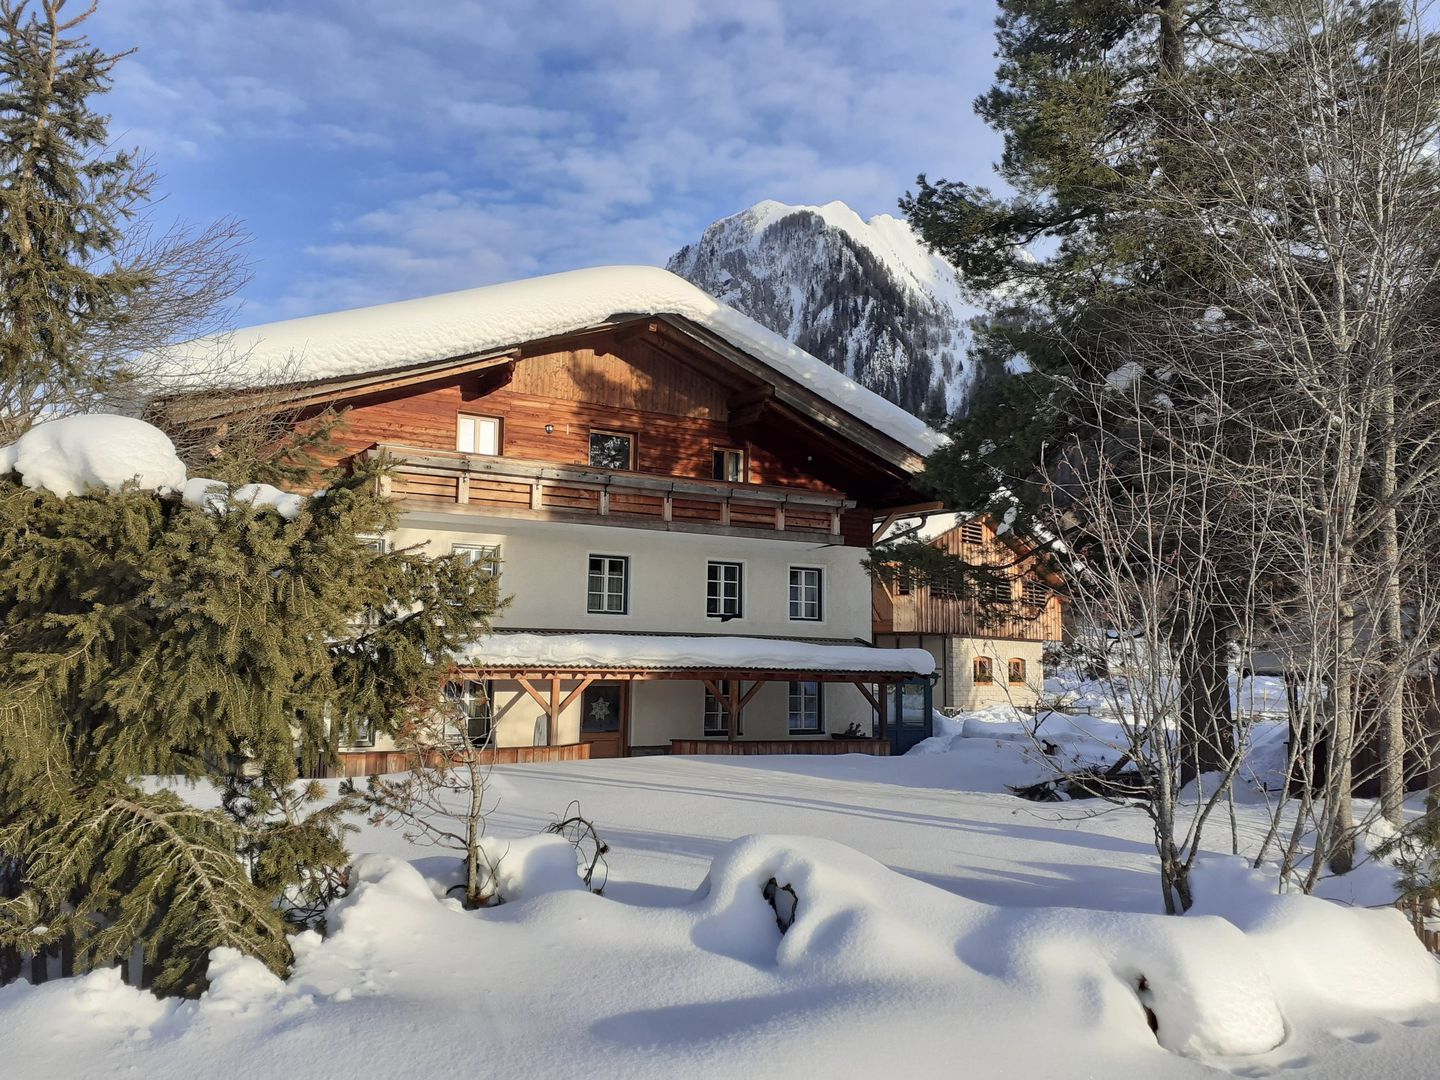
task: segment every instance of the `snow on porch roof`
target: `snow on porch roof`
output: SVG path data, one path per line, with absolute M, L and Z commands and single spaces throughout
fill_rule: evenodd
M 494 669 L 689 669 L 709 671 L 758 670 L 805 672 L 930 674 L 934 668 L 933 656 L 920 649 L 884 649 L 860 645 L 830 645 L 797 641 L 725 636 L 677 636 L 609 634 L 542 634 L 501 632 L 475 640 L 456 657 L 459 664 Z
M 700 326 L 918 454 L 925 457 L 945 441 L 943 436 L 909 413 L 858 384 L 795 345 L 674 274 L 654 266 L 607 266 L 573 271 L 393 303 L 259 325 L 173 347 L 168 356 L 181 365 L 223 366 L 228 373 L 238 362 L 242 373 L 258 382 L 274 379 L 313 381 L 381 371 L 476 354 L 596 327 L 618 316 L 680 316 Z

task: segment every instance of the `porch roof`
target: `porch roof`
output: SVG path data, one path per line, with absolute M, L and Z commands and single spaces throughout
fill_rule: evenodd
M 907 677 L 928 675 L 934 670 L 934 658 L 921 649 L 887 649 L 859 644 L 830 644 L 798 640 L 757 638 L 723 635 L 683 636 L 600 633 L 544 633 L 496 632 L 471 642 L 456 658 L 459 665 L 489 671 L 560 672 L 690 672 L 720 675 L 736 672 L 802 673 L 821 676 L 872 675 Z

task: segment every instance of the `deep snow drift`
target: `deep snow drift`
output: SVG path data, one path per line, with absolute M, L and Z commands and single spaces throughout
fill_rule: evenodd
M 1429 1077 L 1440 1041 L 1438 970 L 1399 914 L 1276 895 L 1236 859 L 1207 860 L 1197 873 L 1198 909 L 1182 919 L 1125 910 L 1126 878 L 1138 872 L 1149 904 L 1156 900 L 1141 831 L 1117 816 L 1063 821 L 1007 796 L 957 793 L 934 771 L 962 753 L 893 758 L 648 759 L 496 768 L 490 852 L 503 852 L 501 887 L 512 903 L 472 913 L 443 898 L 449 865 L 384 829 L 361 834 L 352 893 L 333 912 L 328 936 L 302 935 L 295 972 L 282 983 L 253 962 L 221 950 L 212 960 L 212 988 L 199 1002 L 161 1002 L 121 984 L 112 972 L 0 990 L 0 1056 L 20 1075 L 40 1077 L 298 1075 L 310 1077 L 439 1075 L 697 1077 L 833 1075 L 1203 1077 L 1220 1068 L 1242 1075 Z M 585 891 L 562 840 L 532 835 L 563 800 L 578 793 L 613 849 L 606 897 Z M 762 890 L 771 878 L 796 894 L 794 922 L 783 936 Z M 991 903 L 979 901 L 962 868 L 989 865 Z M 1062 875 L 1047 889 L 1033 875 L 1049 864 Z M 745 823 L 791 834 L 742 836 Z

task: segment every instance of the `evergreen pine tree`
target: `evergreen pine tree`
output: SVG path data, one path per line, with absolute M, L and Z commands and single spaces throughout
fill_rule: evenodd
M 154 193 L 155 174 L 137 152 L 111 148 L 108 117 L 96 111 L 92 102 L 110 89 L 114 68 L 128 53 L 108 53 L 91 45 L 77 30 L 95 9 L 95 2 L 77 11 L 63 0 L 0 0 L 0 444 L 9 443 L 42 415 L 94 409 L 98 403 L 134 400 L 136 382 L 155 373 L 143 358 L 144 351 L 179 336 L 191 337 L 209 327 L 246 276 L 235 250 L 241 239 L 236 225 L 226 221 L 196 232 L 180 228 L 153 230 L 139 218 Z
M 124 957 L 139 942 L 153 961 L 156 991 L 194 993 L 203 988 L 206 953 L 216 945 L 236 946 L 282 972 L 289 960 L 281 908 L 314 914 L 344 857 L 339 812 L 307 810 L 307 798 L 291 791 L 299 773 L 333 758 L 339 743 L 363 730 L 394 731 L 414 709 L 437 704 L 443 669 L 456 647 L 481 629 L 496 604 L 496 584 L 482 570 L 454 557 L 431 559 L 416 551 L 378 553 L 362 538 L 393 526 L 395 512 L 378 493 L 379 463 L 363 462 L 313 496 L 294 519 L 234 500 L 207 511 L 148 491 L 94 492 L 62 499 L 0 477 L 0 685 L 0 851 L 12 859 L 8 899 L 0 900 L 0 946 L 21 952 L 65 934 L 86 967 Z M 150 774 L 207 779 L 228 790 L 229 813 L 186 808 L 171 793 L 149 794 L 138 785 Z

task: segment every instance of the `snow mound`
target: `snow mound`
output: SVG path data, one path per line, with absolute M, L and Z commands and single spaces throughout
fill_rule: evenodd
M 169 438 L 156 427 L 135 418 L 106 414 L 87 414 L 65 417 L 35 425 L 10 446 L 0 447 L 0 474 L 17 473 L 25 487 L 67 497 L 93 489 L 119 490 L 132 481 L 139 489 L 171 494 L 185 484 L 186 470 Z
M 273 509 L 285 519 L 292 520 L 297 517 L 304 503 L 304 496 L 285 492 L 269 484 L 248 484 L 233 488 L 221 481 L 197 477 L 186 481 L 181 490 L 182 500 L 186 503 L 211 512 L 219 513 L 229 505 L 242 504 L 258 509 Z
M 397 368 L 493 350 L 602 325 L 618 316 L 674 315 L 690 320 L 923 457 L 944 443 L 944 437 L 926 424 L 786 340 L 674 274 L 653 266 L 609 266 L 567 272 L 407 301 L 278 322 L 192 342 L 168 351 L 167 358 L 182 368 L 195 361 L 212 363 L 218 353 L 243 357 L 249 376 L 259 383 L 277 378 L 315 380 Z
M 1415 934 L 1403 915 L 1393 908 L 1371 909 L 1344 905 L 1298 894 L 1277 895 L 1271 882 L 1240 858 L 1202 860 L 1195 872 L 1196 899 L 1189 915 L 1217 914 L 1242 929 L 1257 950 L 1272 981 L 1291 999 L 1336 1009 L 1355 1009 L 1379 1013 L 1401 1013 L 1440 1000 L 1440 968 L 1424 950 L 1416 947 Z

